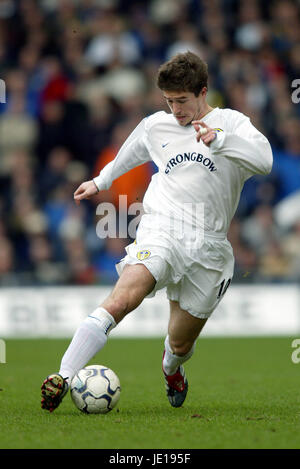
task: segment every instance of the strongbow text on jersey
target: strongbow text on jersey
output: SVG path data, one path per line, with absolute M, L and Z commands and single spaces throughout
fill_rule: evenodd
M 172 169 L 174 167 L 180 164 L 187 162 L 195 162 L 200 163 L 206 167 L 212 172 L 217 170 L 216 166 L 215 166 L 213 161 L 209 158 L 207 157 L 203 158 L 205 157 L 200 153 L 194 152 L 190 152 L 188 153 L 178 154 L 174 157 L 169 160 L 166 166 L 165 173 L 166 174 L 168 174 Z

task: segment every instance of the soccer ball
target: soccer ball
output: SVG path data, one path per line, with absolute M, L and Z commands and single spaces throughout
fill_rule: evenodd
M 70 388 L 71 397 L 76 407 L 82 412 L 90 414 L 105 414 L 112 410 L 116 405 L 120 397 L 120 381 L 116 374 L 110 369 L 101 365 L 91 365 L 82 369 L 73 377 Z

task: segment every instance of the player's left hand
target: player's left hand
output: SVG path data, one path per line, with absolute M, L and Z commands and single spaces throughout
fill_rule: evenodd
M 201 139 L 208 147 L 212 141 L 216 138 L 217 133 L 214 129 L 210 128 L 207 124 L 200 120 L 195 120 L 197 121 L 192 121 L 192 125 L 193 125 L 196 132 L 196 139 L 198 143 Z

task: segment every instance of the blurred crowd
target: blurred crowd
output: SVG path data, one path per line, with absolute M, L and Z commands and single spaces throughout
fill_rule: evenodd
M 124 254 L 124 247 L 130 242 L 129 238 L 99 238 L 96 227 L 102 217 L 97 210 L 99 202 L 112 202 L 118 210 L 119 194 L 127 194 L 127 205 L 140 201 L 156 168 L 150 163 L 135 169 L 115 181 L 111 189 L 78 206 L 73 203 L 73 193 L 80 183 L 98 174 L 101 168 L 114 157 L 125 139 L 142 118 L 165 107 L 160 91 L 155 86 L 154 79 L 158 66 L 176 53 L 190 50 L 199 54 L 208 64 L 210 77 L 208 99 L 209 105 L 237 109 L 250 117 L 254 125 L 269 138 L 274 152 L 274 169 L 268 177 L 254 177 L 246 183 L 237 212 L 229 232 L 236 259 L 235 282 L 267 282 L 298 281 L 300 277 L 300 3 L 296 0 L 144 0 L 0 0 L 0 76 L 1 80 L 0 107 L 0 285 L 109 284 L 117 279 L 115 264 Z

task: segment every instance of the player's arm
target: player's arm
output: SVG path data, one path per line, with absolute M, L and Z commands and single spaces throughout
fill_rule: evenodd
M 74 194 L 74 199 L 77 204 L 79 204 L 81 200 L 90 198 L 102 190 L 109 189 L 113 181 L 130 170 L 146 162 L 151 160 L 151 158 L 146 145 L 146 141 L 145 118 L 128 137 L 120 149 L 114 160 L 107 164 L 102 170 L 98 176 L 91 180 L 83 183 L 78 187 Z
M 197 121 L 200 128 L 197 134 L 201 133 L 201 129 L 206 129 L 205 133 L 199 136 L 205 143 L 208 141 L 212 154 L 227 157 L 240 167 L 244 169 L 251 174 L 269 174 L 272 168 L 273 159 L 271 147 L 266 137 L 252 125 L 249 118 L 238 112 L 232 111 L 232 114 L 227 116 L 231 121 L 229 131 L 217 132 L 206 125 Z

